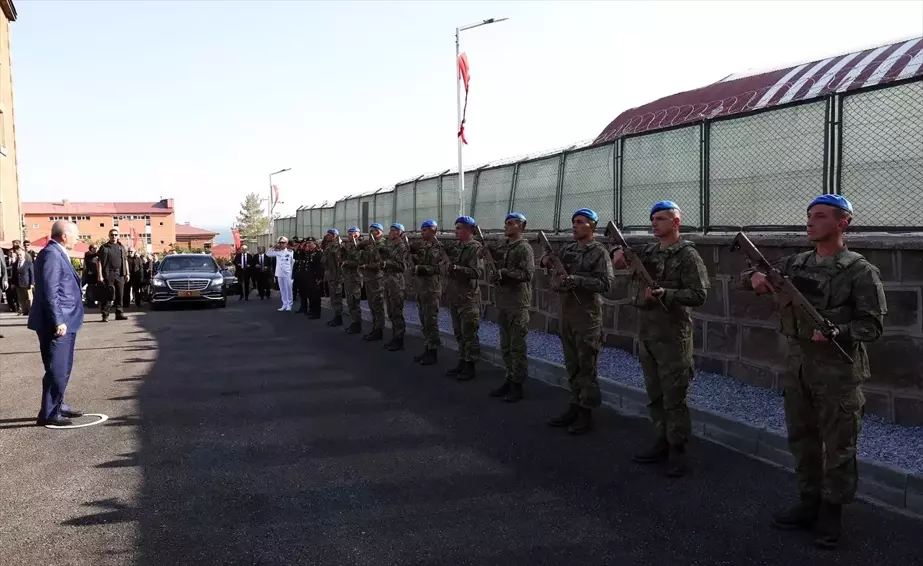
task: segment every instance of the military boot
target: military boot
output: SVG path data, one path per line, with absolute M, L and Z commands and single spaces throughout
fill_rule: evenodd
M 669 465 L 665 475 L 671 478 L 678 478 L 684 476 L 687 470 L 685 451 L 684 445 L 679 444 L 669 446 Z
M 576 420 L 568 427 L 568 433 L 570 434 L 577 435 L 586 433 L 593 429 L 592 410 L 584 407 L 579 407 Z
M 437 349 L 428 349 L 426 353 L 420 363 L 425 366 L 437 364 Z
M 507 395 L 511 391 L 512 383 L 509 379 L 505 379 L 504 383 L 499 387 L 491 391 L 489 395 L 496 398 L 503 397 Z
M 824 548 L 835 548 L 838 544 L 841 534 L 842 512 L 842 505 L 830 503 L 825 501 L 821 503 L 815 529 L 815 545 Z
M 362 329 L 362 325 L 361 321 L 353 321 L 347 329 L 346 332 L 349 334 L 357 334 L 361 333 Z
M 373 329 L 370 333 L 365 335 L 363 338 L 366 341 L 378 341 L 383 339 L 383 334 L 382 330 L 378 329 L 377 330 Z
M 655 442 L 653 446 L 649 449 L 635 454 L 633 458 L 635 462 L 647 464 L 659 463 L 660 462 L 667 458 L 669 448 L 668 443 L 665 437 L 661 436 Z
M 327 322 L 327 326 L 333 327 L 342 326 L 343 322 L 342 314 L 338 313 L 334 314 L 334 318 Z
M 392 352 L 402 350 L 404 349 L 404 341 L 403 336 L 398 336 L 394 338 L 390 344 L 387 349 Z
M 774 515 L 773 520 L 773 526 L 782 530 L 804 530 L 813 528 L 817 521 L 820 504 L 820 498 L 817 496 L 802 494 L 799 503 L 788 511 L 784 513 Z
M 462 364 L 461 371 L 457 375 L 456 380 L 461 381 L 470 381 L 476 377 L 476 371 L 474 362 L 467 361 Z
M 504 397 L 504 401 L 508 403 L 513 403 L 522 400 L 523 396 L 523 383 L 512 383 L 510 390 Z
M 569 426 L 575 422 L 577 418 L 579 410 L 579 406 L 575 404 L 571 403 L 566 411 L 561 416 L 551 419 L 548 424 L 554 427 L 565 427 Z
M 448 377 L 458 377 L 462 373 L 465 363 L 463 359 L 460 356 L 456 365 L 450 369 L 446 370 L 445 375 Z
M 413 361 L 418 363 L 423 361 L 423 360 L 427 355 L 428 349 L 424 348 L 424 350 L 419 354 L 415 356 L 414 355 Z

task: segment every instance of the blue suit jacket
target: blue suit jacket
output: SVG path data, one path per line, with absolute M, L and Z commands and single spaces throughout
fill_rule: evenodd
M 26 288 L 34 285 L 34 261 L 30 258 L 23 262 L 22 268 L 18 264 L 11 267 L 10 284 Z
M 51 240 L 48 245 L 39 253 L 34 263 L 35 288 L 32 308 L 28 320 L 28 328 L 40 333 L 53 332 L 57 325 L 66 324 L 69 333 L 78 331 L 83 324 L 84 312 L 80 281 L 63 246 Z

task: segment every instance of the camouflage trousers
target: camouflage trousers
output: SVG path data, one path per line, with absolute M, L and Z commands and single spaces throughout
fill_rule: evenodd
M 438 277 L 421 277 L 417 278 L 417 297 L 419 308 L 419 314 L 425 349 L 437 349 L 441 343 L 438 321 L 439 305 L 441 294 L 441 283 Z
M 527 377 L 528 373 L 527 345 L 526 340 L 530 318 L 530 310 L 528 306 L 518 307 L 499 309 L 500 345 L 507 379 L 515 383 L 523 383 Z
M 343 310 L 343 304 L 342 291 L 343 293 L 342 281 L 336 277 L 332 276 L 325 276 L 325 281 L 327 284 L 330 301 L 334 311 L 337 314 L 342 314 Z
M 405 283 L 403 273 L 389 273 L 384 279 L 384 296 L 388 314 L 392 328 L 392 333 L 394 337 L 400 337 L 404 336 L 406 327 L 404 316 L 404 305 Z
M 361 309 L 361 293 L 362 283 L 361 278 L 357 275 L 350 275 L 348 274 L 343 281 L 345 291 L 347 308 L 349 315 L 354 322 L 362 322 Z
M 571 397 L 571 402 L 585 408 L 597 408 L 601 403 L 601 395 L 598 382 L 597 367 L 602 344 L 602 316 L 600 304 L 567 309 L 563 309 L 560 325 L 560 334 Z
M 692 336 L 673 342 L 650 340 L 640 340 L 639 345 L 639 356 L 644 375 L 645 388 L 649 399 L 648 408 L 650 419 L 659 436 L 666 439 L 672 445 L 681 445 L 686 443 L 691 434 L 691 420 L 686 401 L 687 392 L 694 373 Z
M 372 315 L 372 326 L 373 330 L 383 330 L 385 323 L 385 312 L 384 297 L 383 278 L 370 276 L 365 278 L 365 285 L 367 301 Z
M 822 368 L 811 363 L 798 362 L 797 353 L 794 360 L 798 366 L 785 373 L 783 380 L 785 412 L 790 450 L 794 458 L 798 488 L 801 493 L 813 497 L 822 497 L 825 501 L 836 504 L 844 504 L 853 501 L 858 486 L 857 443 L 865 400 L 860 384 L 828 379 Z M 790 348 L 793 353 L 798 351 Z
M 477 362 L 480 357 L 479 328 L 480 316 L 480 293 L 479 290 L 473 299 L 469 298 L 450 305 L 449 307 L 455 339 L 459 347 L 459 359 L 469 362 Z

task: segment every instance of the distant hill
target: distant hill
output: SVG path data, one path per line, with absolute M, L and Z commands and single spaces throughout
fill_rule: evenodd
M 233 244 L 233 237 L 229 227 L 201 226 L 199 227 L 213 232 L 217 232 L 219 235 L 215 238 L 215 242 L 219 244 Z

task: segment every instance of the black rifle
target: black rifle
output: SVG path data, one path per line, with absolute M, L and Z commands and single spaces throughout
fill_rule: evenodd
M 563 280 L 569 276 L 566 269 L 556 251 L 552 247 L 544 232 L 540 230 L 539 235 L 539 240 L 552 263 L 555 273 Z M 578 304 L 582 304 L 575 290 L 571 288 L 571 292 Z
M 625 259 L 632 274 L 638 275 L 647 285 L 652 291 L 661 288 L 646 269 L 640 259 L 634 251 L 629 245 L 616 225 L 613 221 L 609 221 L 604 234 L 622 249 Z M 659 303 L 664 310 L 669 310 L 663 301 L 662 296 L 657 297 Z

